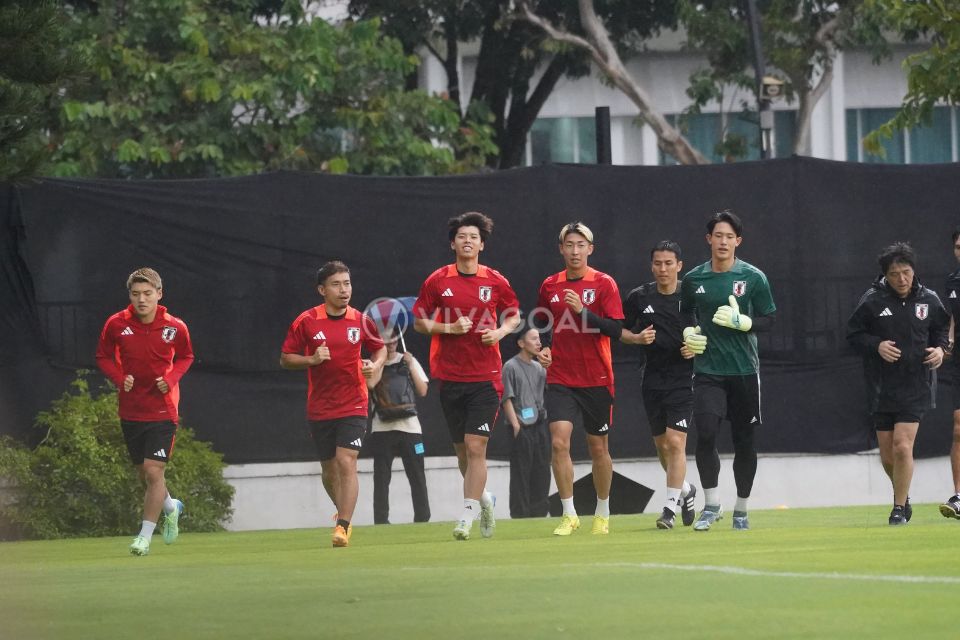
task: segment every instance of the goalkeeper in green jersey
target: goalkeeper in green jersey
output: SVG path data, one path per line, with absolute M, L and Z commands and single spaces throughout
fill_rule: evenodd
M 705 507 L 693 525 L 696 531 L 707 531 L 723 514 L 718 487 L 720 463 L 716 442 L 721 422 L 727 418 L 730 422 L 735 454 L 733 465 L 737 494 L 732 523 L 734 529 L 749 529 L 747 506 L 757 468 L 757 457 L 753 432 L 761 423 L 759 364 L 756 332 L 769 330 L 774 322 L 776 308 L 766 276 L 757 268 L 735 257 L 735 251 L 742 241 L 742 222 L 736 214 L 726 210 L 713 215 L 708 222 L 706 239 L 711 251 L 711 260 L 687 272 L 681 283 L 681 312 L 694 312 L 699 325 L 683 329 L 684 344 L 694 353 L 694 422 L 696 433 L 696 461 L 704 493 Z

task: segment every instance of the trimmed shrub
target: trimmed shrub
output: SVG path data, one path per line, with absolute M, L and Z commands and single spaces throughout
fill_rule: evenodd
M 38 414 L 35 424 L 46 429 L 46 437 L 32 450 L 7 437 L 0 438 L 0 478 L 5 479 L 4 498 L 0 504 L 0 535 L 30 538 L 52 538 L 127 535 L 137 530 L 141 517 L 144 488 L 127 454 L 117 413 L 117 391 L 108 383 L 97 396 L 90 391 L 85 371 L 79 371 L 71 390 L 52 403 L 51 410 Z M 180 523 L 181 531 L 217 531 L 230 516 L 234 489 L 222 478 L 223 458 L 206 443 L 196 440 L 192 430 L 181 424 L 177 432 L 175 455 L 166 468 L 166 482 L 171 495 L 182 499 L 187 507 Z

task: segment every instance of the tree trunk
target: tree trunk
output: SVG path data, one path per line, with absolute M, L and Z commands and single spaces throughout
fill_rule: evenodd
M 498 168 L 503 169 L 515 167 L 521 165 L 524 159 L 528 134 L 541 109 L 559 80 L 570 67 L 565 57 L 553 57 L 528 99 L 526 95 L 529 88 L 529 77 L 515 87 L 512 96 L 510 110 L 500 149 L 500 159 Z M 531 75 L 536 68 L 530 70 Z

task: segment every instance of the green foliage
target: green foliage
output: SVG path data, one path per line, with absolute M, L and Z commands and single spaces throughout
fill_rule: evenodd
M 877 12 L 866 6 L 865 0 L 815 1 L 777 0 L 761 0 L 757 2 L 763 52 L 769 72 L 785 80 L 784 91 L 788 104 L 800 100 L 802 108 L 812 109 L 816 87 L 824 76 L 823 71 L 832 67 L 837 51 L 854 47 L 869 48 L 877 58 L 887 52 Z M 742 90 L 748 95 L 754 95 L 756 90 L 753 50 L 750 39 L 749 22 L 741 0 L 713 0 L 709 2 L 680 0 L 678 10 L 688 38 L 687 46 L 706 56 L 709 66 L 692 73 L 687 94 L 694 101 L 689 113 L 697 113 L 710 102 L 722 102 L 723 94 L 734 88 Z M 755 102 L 740 104 L 741 109 L 756 111 Z
M 57 2 L 50 0 L 0 0 L 0 181 L 16 180 L 33 174 L 44 160 L 47 153 L 41 132 L 51 109 L 55 109 L 60 99 L 56 91 L 58 83 L 79 72 L 82 67 L 82 59 L 78 57 L 78 52 L 68 45 L 65 20 Z
M 406 77 L 415 71 L 417 60 L 404 52 L 399 41 L 383 36 L 376 21 L 355 22 L 336 27 L 320 19 L 308 19 L 298 2 L 258 2 L 250 0 L 140 0 L 136 3 L 101 0 L 94 9 L 78 5 L 73 10 L 72 33 L 81 51 L 91 61 L 92 73 L 86 84 L 69 87 L 58 121 L 51 128 L 49 143 L 54 150 L 53 174 L 64 176 L 135 177 L 139 178 L 227 176 L 282 169 L 401 175 L 441 174 L 476 169 L 475 148 L 489 148 L 492 134 L 485 122 L 468 123 L 476 137 L 467 140 L 461 133 L 462 122 L 447 117 L 452 105 L 440 97 L 406 93 Z M 370 131 L 371 123 L 383 128 L 379 136 Z M 455 160 L 451 149 L 467 160 Z
M 124 535 L 134 531 L 141 517 L 143 488 L 128 457 L 116 411 L 117 397 L 115 388 L 105 388 L 98 396 L 91 393 L 83 372 L 72 382 L 73 392 L 67 392 L 53 403 L 51 410 L 37 415 L 37 425 L 48 430 L 45 439 L 32 450 L 8 438 L 0 439 L 0 478 L 8 479 L 13 501 L 0 505 L 0 515 L 26 538 L 49 538 Z M 222 477 L 223 459 L 205 443 L 196 440 L 191 430 L 181 425 L 177 433 L 176 455 L 166 469 L 166 481 L 171 494 L 181 498 L 188 505 L 180 524 L 184 531 L 213 531 L 222 529 L 222 522 L 230 516 L 233 489 Z
M 885 155 L 882 138 L 891 138 L 896 131 L 931 122 L 934 108 L 940 101 L 954 106 L 960 104 L 960 5 L 942 0 L 927 2 L 909 2 L 902 0 L 870 0 L 869 4 L 882 11 L 888 28 L 897 32 L 906 40 L 911 40 L 922 34 L 929 40 L 929 47 L 921 52 L 908 56 L 903 63 L 907 76 L 907 91 L 901 107 L 893 118 L 865 137 L 863 144 L 866 150 L 881 157 Z

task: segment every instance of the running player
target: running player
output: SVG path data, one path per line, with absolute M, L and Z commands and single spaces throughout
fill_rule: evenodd
M 942 515 L 946 517 L 960 519 L 960 354 L 956 353 L 956 338 L 958 331 L 957 326 L 960 321 L 960 266 L 948 276 L 946 296 L 946 304 L 952 316 L 948 351 L 951 355 L 951 367 L 953 375 L 953 439 L 950 456 L 954 494 L 945 501 L 939 508 Z M 953 252 L 956 260 L 960 264 L 960 227 L 956 227 L 952 234 Z
M 754 429 L 762 423 L 758 351 L 756 333 L 773 327 L 776 309 L 766 276 L 757 268 L 735 257 L 735 251 L 742 241 L 742 221 L 731 211 L 722 211 L 713 215 L 708 222 L 706 240 L 711 250 L 711 260 L 687 272 L 681 283 L 681 313 L 695 313 L 701 324 L 683 329 L 684 342 L 694 354 L 694 423 L 697 434 L 696 459 L 705 499 L 704 508 L 694 525 L 695 531 L 707 531 L 723 514 L 718 487 L 720 463 L 716 440 L 721 422 L 726 418 L 730 421 L 735 454 L 733 465 L 737 496 L 732 523 L 735 530 L 749 530 L 748 503 L 757 469 L 757 454 L 754 442 Z
M 691 314 L 680 313 L 679 274 L 683 267 L 680 246 L 674 241 L 661 241 L 651 251 L 651 269 L 655 280 L 630 291 L 624 304 L 625 326 L 620 340 L 626 344 L 641 345 L 644 358 L 642 392 L 644 404 L 660 463 L 666 474 L 666 494 L 662 513 L 655 523 L 659 529 L 673 529 L 676 513 L 681 512 L 683 526 L 690 526 L 695 518 L 694 505 L 697 488 L 686 481 L 686 444 L 693 406 L 692 380 L 694 355 L 683 343 L 682 330 L 695 323 Z
M 193 363 L 194 357 L 188 330 L 184 322 L 168 313 L 166 307 L 158 304 L 163 295 L 161 276 L 154 270 L 146 267 L 132 272 L 126 281 L 131 304 L 124 310 L 114 314 L 107 320 L 100 337 L 96 357 L 99 368 L 117 387 L 121 425 L 129 456 L 146 486 L 141 529 L 130 546 L 131 555 L 148 555 L 151 541 L 161 510 L 165 513 L 163 539 L 166 544 L 172 544 L 178 536 L 183 503 L 169 495 L 165 482 L 165 467 L 172 457 L 178 421 L 179 381 Z
M 322 265 L 317 274 L 317 289 L 325 303 L 300 314 L 291 325 L 281 350 L 280 366 L 289 370 L 308 370 L 307 420 L 310 433 L 320 460 L 324 488 L 337 509 L 336 522 L 332 536 L 332 546 L 348 547 L 352 532 L 351 522 L 358 496 L 357 459 L 365 436 L 368 411 L 368 392 L 365 379 L 371 378 L 383 365 L 387 351 L 371 318 L 349 305 L 353 293 L 349 268 L 343 262 L 334 260 Z M 361 346 L 371 355 L 371 359 L 361 359 Z
M 573 465 L 570 453 L 570 439 L 575 424 L 585 429 L 597 502 L 592 528 L 592 534 L 604 535 L 609 532 L 609 496 L 613 470 L 608 444 L 614 398 L 614 385 L 610 341 L 621 337 L 623 314 L 618 286 L 610 276 L 588 266 L 588 259 L 594 250 L 594 234 L 584 223 L 574 222 L 564 226 L 559 233 L 559 250 L 565 262 L 565 269 L 546 278 L 540 287 L 537 316 L 531 319 L 540 326 L 545 319 L 539 317 L 540 309 L 548 313 L 553 332 L 544 335 L 546 345 L 537 357 L 547 369 L 546 411 L 550 422 L 553 471 L 563 510 L 561 521 L 552 533 L 559 536 L 570 536 L 581 525 L 573 502 Z
M 479 256 L 493 230 L 493 220 L 480 212 L 467 212 L 448 220 L 448 235 L 455 262 L 437 269 L 424 282 L 413 308 L 415 330 L 431 336 L 430 375 L 438 381 L 439 398 L 463 477 L 463 511 L 453 530 L 454 539 L 467 540 L 479 511 L 481 535 L 487 539 L 493 535 L 495 526 L 494 497 L 484 489 L 487 481 L 486 448 L 498 412 L 502 390 L 499 342 L 520 324 L 517 297 L 506 278 L 494 269 L 479 264 Z

